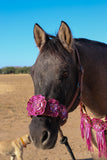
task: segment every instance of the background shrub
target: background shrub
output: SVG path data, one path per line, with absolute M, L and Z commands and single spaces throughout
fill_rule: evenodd
M 26 74 L 29 73 L 30 67 L 29 67 L 23 66 L 25 67 L 5 67 L 0 69 L 0 74 L 17 74 L 22 73 Z

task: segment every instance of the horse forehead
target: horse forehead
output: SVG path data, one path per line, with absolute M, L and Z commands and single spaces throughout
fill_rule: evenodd
M 49 76 L 51 78 L 49 79 L 54 78 L 57 76 L 55 75 L 59 75 L 61 71 L 62 70 L 60 65 L 58 64 L 53 64 L 49 63 L 51 64 L 45 64 L 41 66 L 43 67 L 39 68 L 40 69 L 36 71 L 40 74 L 38 75 L 42 75 L 40 77 L 42 76 L 42 78 L 45 77 Z
M 64 64 L 64 62 L 62 62 L 62 61 L 59 57 L 52 55 L 50 56 L 45 56 L 41 57 L 41 55 L 39 59 L 38 57 L 38 60 L 36 64 L 35 69 L 38 68 L 37 72 L 38 71 L 41 72 L 46 71 L 44 72 L 49 72 L 53 71 L 54 72 L 58 72 L 63 68 Z

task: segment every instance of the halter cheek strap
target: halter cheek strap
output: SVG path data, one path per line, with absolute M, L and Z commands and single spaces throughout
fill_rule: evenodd
M 75 52 L 76 54 L 79 67 L 78 79 L 77 88 L 75 92 L 74 96 L 70 104 L 67 109 L 68 113 L 69 112 L 75 102 L 79 95 L 80 93 L 80 97 L 79 98 L 81 102 L 82 93 L 83 83 L 83 79 L 84 71 L 80 61 L 80 58 L 79 53 L 77 49 L 74 49 L 77 51 Z

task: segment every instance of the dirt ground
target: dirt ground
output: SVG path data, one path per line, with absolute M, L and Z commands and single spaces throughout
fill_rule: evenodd
M 29 131 L 28 127 L 31 120 L 27 115 L 26 106 L 27 108 L 27 101 L 33 96 L 34 92 L 32 79 L 31 79 L 30 75 L 18 74 L 20 75 L 0 75 L 0 140 L 4 140 L 13 139 L 20 137 L 29 132 Z M 69 117 L 67 122 L 62 128 L 63 132 L 68 138 L 68 140 L 75 156 L 78 160 L 80 159 L 83 160 L 91 158 L 90 152 L 87 151 L 85 140 L 83 141 L 80 134 L 80 119 L 79 106 L 74 112 L 69 114 Z M 27 148 L 24 148 L 24 152 L 23 156 L 24 160 L 71 160 L 71 158 L 64 145 L 60 144 L 60 134 L 58 137 L 57 143 L 54 149 L 48 150 L 44 150 L 36 149 L 33 144 L 28 145 Z M 6 160 L 10 158 L 5 156 L 1 155 L 0 156 L 0 160 Z

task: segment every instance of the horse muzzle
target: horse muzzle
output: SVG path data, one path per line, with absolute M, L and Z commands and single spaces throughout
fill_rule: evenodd
M 50 149 L 54 147 L 56 143 L 58 135 L 58 127 L 57 123 L 58 124 L 56 120 L 56 118 L 49 117 L 45 117 L 39 116 L 41 117 L 33 117 L 29 126 L 29 128 L 31 139 L 34 144 L 35 147 L 43 149 Z

